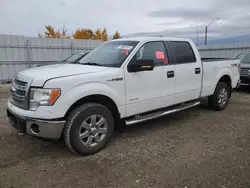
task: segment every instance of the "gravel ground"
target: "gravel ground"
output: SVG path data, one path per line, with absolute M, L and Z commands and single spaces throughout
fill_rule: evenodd
M 10 187 L 15 188 L 56 187 L 87 187 L 130 187 L 150 187 L 165 188 L 176 187 L 181 188 L 208 187 L 235 188 L 239 187 L 250 188 L 250 92 L 245 90 L 234 93 L 227 109 L 221 112 L 210 111 L 205 104 L 199 107 L 171 115 L 166 117 L 129 127 L 122 133 L 115 133 L 111 141 L 104 150 L 92 156 L 82 157 L 72 153 L 60 141 L 56 142 L 39 140 L 32 137 L 19 135 L 8 123 L 5 113 L 6 103 L 8 94 L 0 91 L 0 188 Z

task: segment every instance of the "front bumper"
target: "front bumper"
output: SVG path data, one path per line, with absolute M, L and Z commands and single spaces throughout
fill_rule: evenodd
M 250 85 L 250 76 L 242 76 L 240 77 L 241 83 L 241 85 Z
M 18 115 L 13 112 L 9 109 L 7 109 L 7 115 L 9 119 L 10 124 L 21 132 L 25 133 L 29 135 L 43 138 L 54 139 L 59 139 L 61 136 L 65 122 L 63 119 L 63 121 L 51 120 L 46 120 L 31 118 Z
M 239 88 L 241 84 L 241 80 L 238 80 L 236 87 L 237 88 Z

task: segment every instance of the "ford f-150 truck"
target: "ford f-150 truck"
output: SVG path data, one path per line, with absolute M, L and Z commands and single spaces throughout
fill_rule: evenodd
M 89 155 L 95 153 L 104 148 L 110 139 L 115 128 L 142 122 L 199 105 L 199 98 L 208 97 L 209 104 L 216 110 L 221 110 L 225 109 L 231 96 L 231 91 L 239 85 L 239 75 L 240 65 L 239 60 L 201 60 L 198 50 L 192 40 L 186 39 L 158 37 L 139 38 L 127 38 L 109 41 L 102 44 L 82 58 L 78 64 L 59 64 L 29 69 L 19 72 L 13 80 L 10 98 L 8 102 L 7 113 L 10 123 L 20 131 L 29 135 L 50 139 L 58 139 L 63 138 L 67 146 L 73 151 L 82 155 Z

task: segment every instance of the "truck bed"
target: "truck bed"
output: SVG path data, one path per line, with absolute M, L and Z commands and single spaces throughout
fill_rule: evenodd
M 206 61 L 203 61 L 204 58 L 202 58 L 203 76 L 201 97 L 212 95 L 218 82 L 220 78 L 220 76 L 223 73 L 231 77 L 232 81 L 232 86 L 234 89 L 237 85 L 237 83 L 239 78 L 239 74 L 238 65 L 240 61 L 236 59 L 232 59 L 212 58 L 206 58 Z

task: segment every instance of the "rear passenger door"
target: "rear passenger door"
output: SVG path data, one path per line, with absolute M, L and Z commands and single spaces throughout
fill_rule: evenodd
M 199 98 L 201 89 L 202 73 L 202 69 L 200 60 L 197 60 L 195 56 L 194 52 L 189 42 L 181 41 L 170 41 L 168 43 L 174 57 L 175 65 L 175 95 L 174 99 L 175 103 L 176 104 Z

